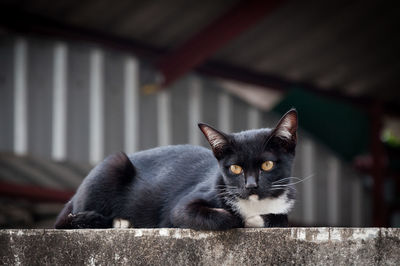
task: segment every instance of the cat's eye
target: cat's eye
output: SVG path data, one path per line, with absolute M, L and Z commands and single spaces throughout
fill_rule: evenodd
M 261 165 L 261 169 L 264 171 L 269 171 L 273 168 L 274 164 L 274 162 L 272 161 L 266 161 Z
M 242 167 L 237 165 L 231 165 L 230 168 L 229 168 L 232 173 L 237 175 L 242 173 L 243 171 Z

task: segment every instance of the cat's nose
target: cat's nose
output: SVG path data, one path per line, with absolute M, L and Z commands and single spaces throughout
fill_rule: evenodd
M 254 183 L 250 183 L 252 184 L 246 184 L 245 187 L 247 189 L 254 189 L 258 187 L 258 185 Z
M 256 181 L 256 178 L 252 176 L 251 176 L 247 178 L 245 186 L 246 189 L 254 189 L 258 187 L 258 185 Z

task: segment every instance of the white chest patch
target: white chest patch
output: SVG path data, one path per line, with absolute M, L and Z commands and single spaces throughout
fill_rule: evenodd
M 245 222 L 246 227 L 264 227 L 264 221 L 260 215 L 271 214 L 283 214 L 288 213 L 294 204 L 294 200 L 289 200 L 286 192 L 279 197 L 277 198 L 267 198 L 259 200 L 257 195 L 251 195 L 247 200 L 241 199 L 238 200 L 235 207 L 240 214 L 243 218 Z

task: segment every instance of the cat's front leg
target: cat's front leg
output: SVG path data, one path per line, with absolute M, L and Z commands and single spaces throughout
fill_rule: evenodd
M 288 215 L 286 214 L 269 214 L 265 215 L 262 215 L 262 217 L 264 221 L 264 227 L 288 227 Z
M 241 227 L 243 226 L 241 219 L 227 210 L 220 208 L 216 208 L 212 206 L 209 202 L 203 199 L 196 199 L 186 202 L 182 202 L 175 207 L 172 211 L 170 219 L 173 226 L 181 228 L 189 228 L 197 230 L 224 230 Z
M 98 229 L 103 228 L 112 228 L 112 223 L 113 219 L 109 217 L 103 216 L 103 215 L 93 211 L 85 211 L 83 212 L 79 212 L 75 214 L 70 213 L 64 216 L 58 220 L 55 226 L 56 229 L 75 229 L 96 228 Z
M 130 228 L 131 226 L 131 224 L 129 220 L 118 218 L 114 218 L 113 221 L 113 228 L 122 229 Z

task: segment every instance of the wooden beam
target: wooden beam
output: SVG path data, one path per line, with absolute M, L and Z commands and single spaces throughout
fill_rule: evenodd
M 277 0 L 261 1 L 263 0 L 242 0 L 225 14 L 208 25 L 199 32 L 189 39 L 182 45 L 166 54 L 157 62 L 156 66 L 163 76 L 162 85 L 164 87 L 169 85 L 183 75 L 202 63 L 215 53 L 215 52 L 255 24 L 276 8 L 281 1 Z
M 321 89 L 313 84 L 306 82 L 293 81 L 275 74 L 273 75 L 248 69 L 242 67 L 215 61 L 207 61 L 207 62 L 197 67 L 196 70 L 203 74 L 220 77 L 246 83 L 264 87 L 272 90 L 276 90 L 286 92 L 294 88 L 301 88 L 305 90 L 310 91 L 319 95 L 337 99 L 361 106 L 363 108 L 368 106 L 374 101 L 367 97 L 345 95 L 340 92 L 340 88 L 333 88 L 335 87 Z
M 0 4 L 0 31 L 2 28 L 6 31 L 11 31 L 29 35 L 37 35 L 49 37 L 55 37 L 67 40 L 75 40 L 93 42 L 108 47 L 119 50 L 133 52 L 137 55 L 146 58 L 154 59 L 166 53 L 165 50 L 150 46 L 141 42 L 107 33 L 86 28 L 63 23 L 63 22 L 32 13 L 20 10 L 11 6 Z
M 25 199 L 30 201 L 39 202 L 48 202 L 61 203 L 65 203 L 70 200 L 74 193 L 75 192 L 48 188 L 41 187 L 30 185 L 23 185 L 12 183 L 4 182 L 0 182 L 0 197 L 5 197 Z

